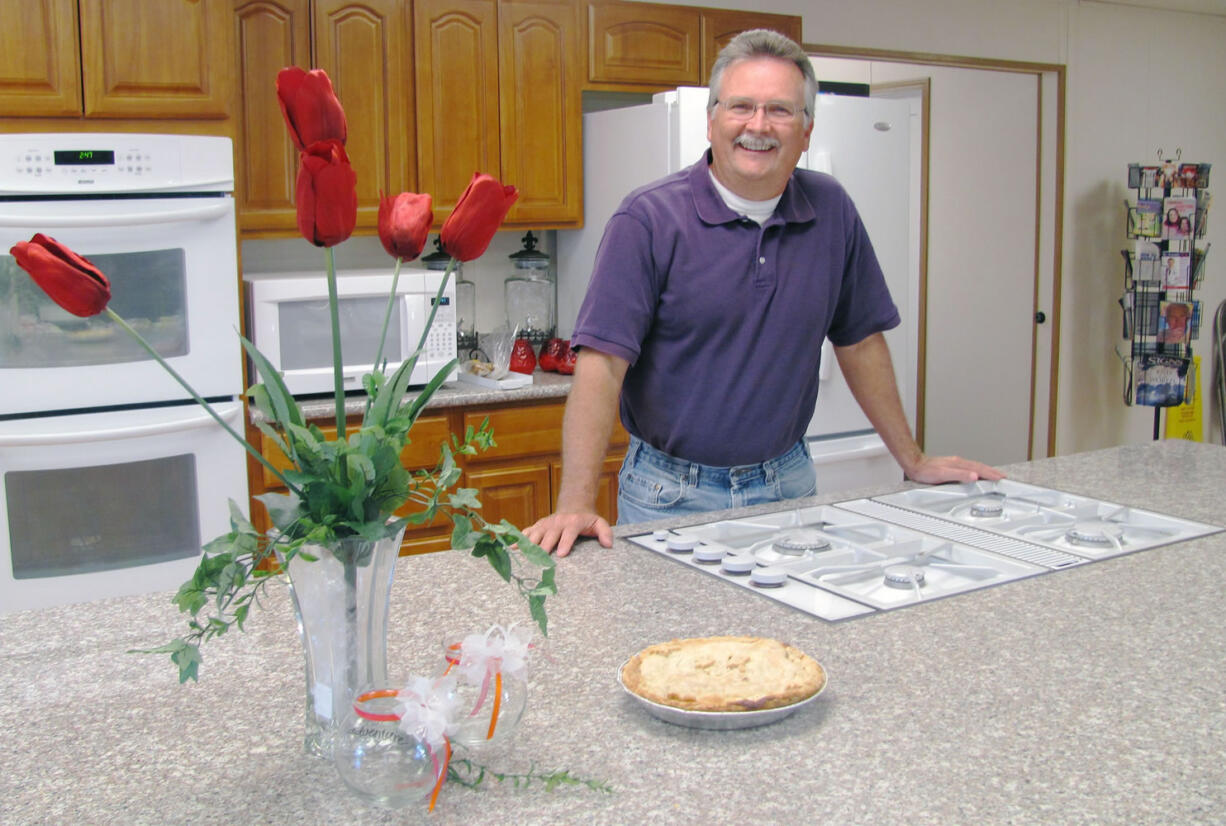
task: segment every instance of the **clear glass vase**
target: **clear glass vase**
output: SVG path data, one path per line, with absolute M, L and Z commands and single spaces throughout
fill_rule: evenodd
M 331 760 L 335 739 L 359 692 L 369 686 L 387 684 L 386 636 L 390 593 L 404 528 L 396 534 L 376 541 L 348 537 L 331 545 L 303 545 L 300 552 L 316 558 L 313 562 L 296 555 L 288 564 L 290 590 L 305 656 L 306 697 L 305 702 L 305 748 L 307 753 Z
M 505 673 L 499 668 L 492 668 L 476 681 L 462 679 L 459 669 L 463 650 L 463 637 L 449 637 L 444 640 L 443 649 L 446 666 L 441 674 L 459 677 L 456 689 L 457 710 L 451 735 L 451 742 L 477 752 L 495 747 L 510 739 L 517 727 L 526 705 L 528 691 L 527 682 L 522 674 Z
M 396 808 L 427 798 L 433 793 L 446 769 L 445 755 L 401 728 L 396 688 L 371 689 L 358 694 L 336 737 L 333 758 L 339 774 L 354 795 L 372 805 L 389 808 Z

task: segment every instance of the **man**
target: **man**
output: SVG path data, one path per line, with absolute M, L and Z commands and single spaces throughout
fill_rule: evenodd
M 914 442 L 899 400 L 884 332 L 900 322 L 866 233 L 850 199 L 832 177 L 795 168 L 811 137 L 817 83 L 806 53 L 790 39 L 771 31 L 753 30 L 736 36 L 713 66 L 708 114 L 709 151 L 696 165 L 631 193 L 607 224 L 571 343 L 580 349 L 563 423 L 563 472 L 556 512 L 526 529 L 527 538 L 565 557 L 579 536 L 595 536 L 606 547 L 612 544 L 611 526 L 594 512 L 598 478 L 617 408 L 632 440 L 619 477 L 619 522 L 634 522 L 815 494 L 815 474 L 803 438 L 816 401 L 821 344 L 829 336 L 850 389 L 907 477 L 926 483 L 1002 478 L 998 470 L 960 457 L 927 457 Z

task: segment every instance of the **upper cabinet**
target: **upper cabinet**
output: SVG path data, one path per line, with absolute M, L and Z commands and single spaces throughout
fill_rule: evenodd
M 506 219 L 506 226 L 577 226 L 582 220 L 581 61 L 576 4 L 545 0 L 416 0 L 415 9 L 415 62 L 417 69 L 418 174 L 421 189 L 433 195 L 436 222 L 444 221 L 475 172 L 486 172 L 519 189 L 520 196 Z
M 153 118 L 166 119 L 220 119 L 228 117 L 231 94 L 231 48 L 228 11 L 223 3 L 185 0 L 0 0 L 0 19 L 6 21 L 0 31 L 0 115 L 16 117 Z
M 747 29 L 770 28 L 801 42 L 801 18 L 797 16 L 630 2 L 592 2 L 587 5 L 588 61 L 588 89 L 613 89 L 649 87 L 658 88 L 705 84 L 718 51 L 735 35 Z
M 391 195 L 417 188 L 411 154 L 415 139 L 413 108 L 412 20 L 409 4 L 395 0 L 232 0 L 232 21 L 237 39 L 236 62 L 239 88 L 236 198 L 238 202 L 240 227 L 246 236 L 287 235 L 296 231 L 294 192 L 298 163 L 296 151 L 290 142 L 276 94 L 275 82 L 278 71 L 289 65 L 326 70 L 345 109 L 348 126 L 346 152 L 357 175 L 358 230 L 376 229 L 379 190 Z

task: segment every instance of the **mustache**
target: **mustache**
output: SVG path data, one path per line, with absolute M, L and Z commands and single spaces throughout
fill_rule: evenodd
M 743 133 L 735 138 L 733 143 L 747 149 L 759 151 L 777 148 L 782 144 L 778 139 L 771 137 Z

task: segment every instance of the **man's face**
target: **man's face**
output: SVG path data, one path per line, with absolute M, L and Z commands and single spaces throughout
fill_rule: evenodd
M 712 170 L 718 181 L 738 195 L 751 200 L 766 200 L 781 194 L 803 151 L 808 148 L 812 122 L 807 126 L 802 112 L 804 103 L 804 79 L 799 69 L 787 60 L 766 57 L 737 61 L 724 70 L 718 95 L 720 101 L 743 99 L 756 103 L 783 102 L 790 104 L 798 110 L 796 117 L 784 123 L 768 119 L 765 108 L 759 107 L 749 120 L 738 120 L 730 116 L 722 102 L 708 115 L 708 136 L 712 149 Z

